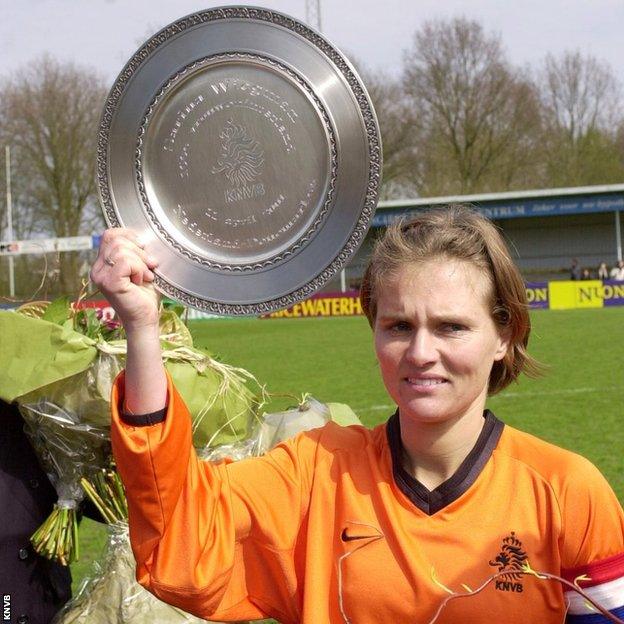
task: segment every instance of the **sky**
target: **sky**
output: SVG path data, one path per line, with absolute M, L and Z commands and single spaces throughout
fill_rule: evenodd
M 624 0 L 431 0 L 321 0 L 321 24 L 323 33 L 350 58 L 356 59 L 374 70 L 396 75 L 400 72 L 403 50 L 410 47 L 414 32 L 427 20 L 462 16 L 480 21 L 488 32 L 500 34 L 509 59 L 515 64 L 536 66 L 549 53 L 557 55 L 566 50 L 579 49 L 609 63 L 620 82 L 624 84 L 624 45 L 622 41 L 622 25 L 624 21 Z M 189 13 L 212 7 L 242 3 L 185 0 L 0 0 L 0 78 L 16 71 L 25 64 L 47 53 L 62 61 L 71 61 L 97 70 L 110 85 L 125 63 L 145 39 L 165 25 Z M 306 0 L 252 0 L 251 4 L 271 8 L 304 20 Z

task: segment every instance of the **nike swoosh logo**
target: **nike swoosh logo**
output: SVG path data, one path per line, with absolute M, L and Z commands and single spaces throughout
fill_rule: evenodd
M 369 539 L 378 537 L 380 536 L 374 535 L 351 535 L 347 534 L 347 530 L 348 529 L 344 528 L 341 534 L 341 541 L 345 542 L 364 539 Z

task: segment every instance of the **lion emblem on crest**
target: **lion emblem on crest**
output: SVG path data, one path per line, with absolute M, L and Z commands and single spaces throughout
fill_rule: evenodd
M 495 559 L 489 561 L 489 565 L 493 566 L 498 568 L 499 572 L 505 572 L 504 578 L 512 580 L 519 580 L 523 575 L 517 572 L 522 572 L 524 563 L 527 559 L 527 555 L 522 546 L 522 542 L 518 539 L 513 531 L 506 537 L 502 541 L 501 552 L 497 555 Z
M 221 140 L 222 152 L 217 161 L 216 165 L 211 170 L 213 174 L 224 173 L 229 182 L 237 188 L 242 187 L 254 181 L 261 173 L 261 169 L 264 162 L 264 152 L 257 141 L 249 137 L 244 126 L 235 124 L 230 118 L 219 135 Z

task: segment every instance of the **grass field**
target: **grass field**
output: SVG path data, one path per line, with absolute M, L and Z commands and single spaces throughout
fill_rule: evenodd
M 624 308 L 606 308 L 593 310 L 539 311 L 532 314 L 533 327 L 530 352 L 549 368 L 547 375 L 539 380 L 524 379 L 489 401 L 489 406 L 504 422 L 586 456 L 600 468 L 612 485 L 620 500 L 624 502 L 624 334 Z M 308 392 L 320 400 L 349 403 L 368 427 L 383 421 L 394 411 L 378 374 L 369 327 L 363 317 L 343 318 L 197 321 L 190 324 L 196 345 L 205 347 L 228 363 L 247 368 L 271 391 L 298 394 Z M 81 526 L 82 559 L 72 567 L 75 588 L 88 571 L 91 561 L 99 556 L 105 540 L 105 528 L 86 519 Z M 282 398 L 270 406 L 274 410 L 293 402 Z

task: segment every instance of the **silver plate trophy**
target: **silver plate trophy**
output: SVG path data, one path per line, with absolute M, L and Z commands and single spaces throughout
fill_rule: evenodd
M 162 292 L 189 306 L 218 314 L 257 315 L 289 306 L 318 290 L 346 264 L 365 237 L 375 210 L 381 178 L 381 143 L 376 117 L 365 88 L 349 62 L 326 39 L 299 21 L 274 11 L 248 7 L 228 7 L 203 11 L 180 19 L 157 33 L 133 55 L 115 82 L 106 101 L 99 132 L 97 181 L 107 224 L 135 229 L 159 263 L 155 284 Z

